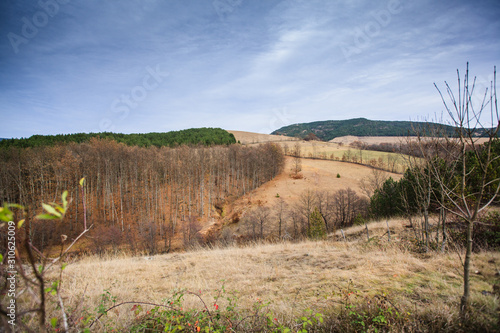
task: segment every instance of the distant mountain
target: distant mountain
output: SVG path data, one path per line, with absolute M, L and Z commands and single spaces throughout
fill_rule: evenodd
M 283 127 L 271 133 L 275 135 L 283 135 L 304 138 L 312 133 L 320 139 L 324 141 L 328 141 L 338 137 L 350 135 L 357 136 L 400 136 L 415 135 L 415 127 L 420 128 L 424 128 L 431 132 L 432 130 L 439 129 L 445 132 L 452 137 L 456 132 L 455 128 L 451 126 L 433 123 L 429 123 L 404 121 L 376 121 L 363 118 L 356 118 L 347 120 L 337 120 L 319 121 L 308 123 L 295 124 Z M 478 131 L 477 136 L 480 136 L 482 133 Z

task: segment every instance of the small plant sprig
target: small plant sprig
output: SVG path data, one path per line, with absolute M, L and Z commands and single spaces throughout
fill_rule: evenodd
M 30 327 L 29 320 L 23 320 L 27 314 L 37 313 L 38 317 L 37 332 L 45 332 L 51 328 L 57 330 L 62 329 L 68 333 L 73 323 L 73 316 L 68 316 L 61 293 L 62 285 L 62 274 L 67 265 L 63 260 L 73 246 L 90 230 L 92 226 L 87 228 L 85 216 L 87 211 L 84 209 L 84 229 L 66 248 L 67 235 L 61 235 L 61 246 L 58 256 L 54 258 L 48 258 L 33 245 L 29 236 L 29 231 L 24 230 L 24 240 L 22 248 L 16 243 L 16 261 L 16 268 L 19 275 L 24 284 L 18 294 L 27 293 L 38 296 L 34 298 L 36 303 L 33 308 L 18 313 L 16 323 L 28 332 L 34 332 Z M 63 221 L 68 209 L 70 202 L 68 199 L 68 191 L 64 191 L 61 196 L 61 203 L 42 203 L 43 213 L 36 216 L 35 218 L 41 220 L 58 220 Z M 21 231 L 27 223 L 24 222 L 29 218 L 23 206 L 16 204 L 5 204 L 0 210 L 0 220 L 5 221 L 13 221 L 15 216 L 11 209 L 14 208 L 19 210 L 24 218 L 17 222 L 17 230 Z M 56 317 L 50 318 L 50 325 L 47 325 L 47 302 L 52 297 L 56 297 L 55 303 L 61 311 L 61 316 L 62 320 Z M 48 283 L 46 276 L 51 269 L 55 264 L 59 264 L 59 275 L 57 280 Z M 23 249 L 26 254 L 28 265 L 24 267 L 19 254 Z M 83 193 L 84 181 L 83 177 L 79 183 Z M 6 312 L 1 309 L 0 314 L 5 316 Z M 85 197 L 83 196 L 83 203 L 85 208 Z M 36 254 L 39 258 L 34 258 Z

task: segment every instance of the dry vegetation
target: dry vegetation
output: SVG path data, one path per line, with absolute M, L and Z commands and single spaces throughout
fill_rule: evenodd
M 234 135 L 236 139 L 245 145 L 253 146 L 263 142 L 274 142 L 278 144 L 283 148 L 285 155 L 291 155 L 296 144 L 300 144 L 301 153 L 300 157 L 338 161 L 354 161 L 356 163 L 373 166 L 399 173 L 403 173 L 406 167 L 405 162 L 398 153 L 386 152 L 362 149 L 356 146 L 356 143 L 379 144 L 384 143 L 397 144 L 405 140 L 405 138 L 397 137 L 356 137 L 352 136 L 337 138 L 329 142 L 317 141 L 306 141 L 291 137 L 238 131 L 228 131 Z
M 341 143 L 345 145 L 349 145 L 355 142 L 362 142 L 368 144 L 378 144 L 383 143 L 398 144 L 404 142 L 404 138 L 400 137 L 390 136 L 354 136 L 351 135 L 347 136 L 337 137 L 329 141 L 335 143 Z
M 215 220 L 202 231 L 208 233 L 215 231 L 221 231 L 224 226 L 229 230 L 231 234 L 240 235 L 245 231 L 241 228 L 241 222 L 250 211 L 257 207 L 266 207 L 270 209 L 275 209 L 280 200 L 284 201 L 288 208 L 296 207 L 300 204 L 301 196 L 308 191 L 336 191 L 350 188 L 360 196 L 364 195 L 361 185 L 361 180 L 371 177 L 374 169 L 362 165 L 333 161 L 328 161 L 309 159 L 302 159 L 302 168 L 301 172 L 302 178 L 298 179 L 292 178 L 293 170 L 293 158 L 286 157 L 284 172 L 265 184 L 238 199 L 224 208 L 224 219 Z M 277 222 L 275 218 L 270 218 L 266 229 L 275 231 Z M 383 173 L 384 180 L 389 177 L 399 181 L 402 175 L 393 173 Z M 291 222 L 289 217 L 285 223 L 284 228 L 291 229 Z M 341 178 L 336 178 L 338 173 Z M 233 219 L 237 217 L 237 222 Z
M 308 308 L 325 313 L 341 311 L 343 291 L 354 292 L 349 297 L 356 303 L 363 303 L 377 295 L 385 295 L 410 320 L 421 319 L 429 322 L 414 322 L 414 328 L 439 330 L 439 325 L 450 324 L 457 320 L 458 308 L 462 288 L 461 265 L 456 253 L 434 253 L 423 256 L 414 254 L 398 244 L 398 238 L 405 232 L 401 220 L 392 220 L 390 224 L 393 234 L 393 243 L 388 243 L 384 234 L 385 222 L 370 225 L 372 240 L 369 244 L 353 236 L 360 230 L 353 229 L 347 232 L 347 242 L 327 241 L 271 244 L 208 250 L 201 249 L 190 252 L 155 256 L 150 258 L 102 258 L 88 257 L 67 267 L 64 274 L 63 293 L 69 296 L 65 303 L 74 307 L 83 298 L 83 308 L 94 311 L 105 289 L 119 301 L 147 301 L 161 304 L 176 289 L 183 288 L 197 293 L 201 291 L 202 297 L 209 302 L 223 284 L 227 290 L 237 292 L 240 307 L 249 309 L 258 300 L 271 301 L 269 308 L 282 322 L 291 322 Z M 474 270 L 479 271 L 472 279 L 473 300 L 474 308 L 478 309 L 477 320 L 494 322 L 499 303 L 498 297 L 493 294 L 492 285 L 500 265 L 500 253 L 479 253 L 474 256 Z M 127 327 L 136 319 L 129 304 L 109 312 L 98 325 L 101 331 L 107 323 L 118 328 Z M 201 303 L 196 297 L 186 296 L 185 307 L 201 307 Z
M 271 142 L 279 142 L 296 141 L 300 140 L 297 138 L 292 137 L 277 135 L 272 135 L 259 133 L 249 132 L 242 131 L 228 130 L 228 132 L 234 135 L 236 140 L 243 144 L 243 145 L 252 144 Z

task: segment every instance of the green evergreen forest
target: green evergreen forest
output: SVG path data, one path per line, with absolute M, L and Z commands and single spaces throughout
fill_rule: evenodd
M 358 118 L 346 120 L 335 120 L 319 121 L 307 123 L 302 123 L 285 126 L 271 133 L 271 134 L 305 138 L 311 133 L 317 136 L 321 140 L 328 141 L 338 137 L 350 135 L 357 136 L 413 136 L 417 133 L 423 133 L 430 136 L 434 136 L 433 133 L 438 133 L 453 137 L 456 133 L 456 128 L 452 126 L 435 123 L 404 121 L 385 121 L 371 120 L 364 118 Z M 475 135 L 480 136 L 484 135 L 484 131 L 478 130 Z
M 61 134 L 57 135 L 34 135 L 28 138 L 0 140 L 0 148 L 16 147 L 21 148 L 48 146 L 53 146 L 59 144 L 88 142 L 93 138 L 110 139 L 131 146 L 147 147 L 154 146 L 159 147 L 168 146 L 170 147 L 184 144 L 191 145 L 203 145 L 207 146 L 216 145 L 227 145 L 236 143 L 235 137 L 231 133 L 219 128 L 193 128 L 184 130 L 160 133 L 126 134 L 108 132 L 94 133 Z

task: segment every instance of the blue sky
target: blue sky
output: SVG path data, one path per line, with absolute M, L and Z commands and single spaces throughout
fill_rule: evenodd
M 28 137 L 34 134 L 49 134 L 108 131 L 127 133 L 159 132 L 197 127 L 211 127 L 267 133 L 289 124 L 322 120 L 336 120 L 363 117 L 376 120 L 414 120 L 433 119 L 445 110 L 433 82 L 444 88 L 443 81 L 456 85 L 456 69 L 464 70 L 468 60 L 473 74 L 478 77 L 479 87 L 486 87 L 492 78 L 493 67 L 500 64 L 500 1 L 396 0 L 382 1 L 360 0 L 141 0 L 104 1 L 90 0 L 1 0 L 0 5 L 0 107 L 2 122 L 0 137 Z

